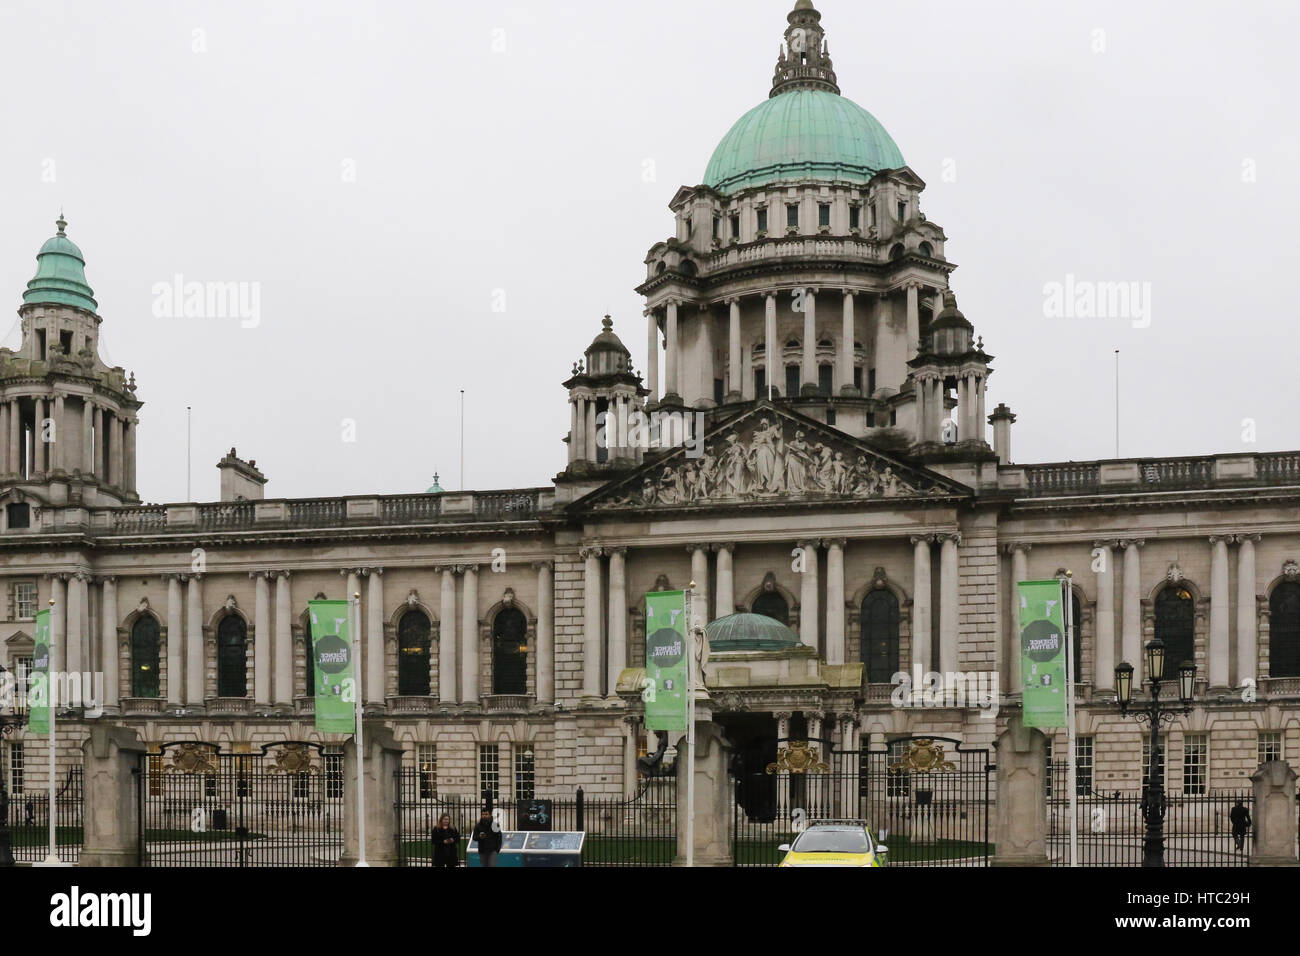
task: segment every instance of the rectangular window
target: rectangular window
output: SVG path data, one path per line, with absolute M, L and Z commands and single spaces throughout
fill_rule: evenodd
M 203 789 L 205 797 L 215 797 L 217 794 L 217 779 L 215 774 L 206 772 L 203 776 Z
M 730 218 L 731 237 L 738 240 L 740 236 L 740 216 L 737 214 L 732 214 Z
M 797 397 L 800 389 L 800 369 L 798 365 L 787 365 L 785 371 L 785 387 L 787 397 Z
M 830 227 L 830 222 L 831 206 L 828 204 L 819 204 L 818 211 L 818 221 L 819 227 Z
M 154 796 L 161 795 L 164 764 L 162 753 L 156 754 L 148 754 L 147 767 L 149 795 Z
M 311 773 L 302 772 L 294 775 L 293 780 L 293 797 L 296 799 L 309 799 L 311 795 Z
M 761 208 L 757 210 L 757 232 L 766 232 L 768 228 L 768 212 L 766 208 Z
M 897 204 L 897 217 L 899 222 L 905 222 L 907 217 L 907 206 L 906 202 L 900 201 Z
M 723 404 L 725 395 L 724 392 L 724 381 L 720 378 L 713 379 L 714 386 L 713 390 L 715 403 L 719 405 Z
M 1081 794 L 1089 794 L 1093 788 L 1094 746 L 1094 738 L 1090 736 L 1076 737 L 1075 744 L 1076 768 L 1076 793 Z
M 719 236 L 719 218 L 715 215 L 712 219 L 712 238 L 717 239 Z
M 14 713 L 19 714 L 28 713 L 28 694 L 33 666 L 33 657 L 18 657 L 14 664 L 15 685 L 13 689 L 14 697 Z
M 416 761 L 418 773 L 419 798 L 423 800 L 436 799 L 437 795 L 437 761 L 436 744 L 418 744 L 416 750 Z
M 849 208 L 849 223 L 850 229 L 860 229 L 860 206 L 854 205 Z
M 886 792 L 887 797 L 906 798 L 910 795 L 910 771 L 904 771 L 897 773 L 887 773 Z M 909 741 L 905 739 L 890 741 L 887 746 L 888 754 L 886 764 L 892 766 L 905 763 L 908 753 Z
M 759 368 L 754 370 L 755 392 L 755 397 L 765 397 L 766 392 L 765 369 Z
M 1258 764 L 1282 760 L 1282 736 L 1280 732 L 1260 732 L 1258 736 L 1257 759 Z
M 799 224 L 799 208 L 797 204 L 786 204 L 786 223 L 788 228 L 793 228 L 797 229 Z
M 876 226 L 877 222 L 877 211 L 876 206 L 874 203 L 869 206 L 869 222 L 872 227 Z
M 35 618 L 37 607 L 37 585 L 32 582 L 19 582 L 14 585 L 14 611 L 16 620 L 31 620 Z
M 1054 742 L 1053 738 L 1049 737 L 1045 740 L 1045 775 L 1046 796 L 1050 799 L 1053 795 L 1053 790 L 1055 773 L 1055 769 L 1053 763 L 1053 756 Z
M 833 369 L 831 365 L 823 364 L 818 366 L 818 385 L 820 394 L 824 396 L 831 396 L 832 382 Z
M 897 423 L 897 414 L 896 410 L 891 410 L 890 415 L 890 427 L 896 427 Z
M 1151 766 L 1151 743 L 1149 738 L 1144 738 L 1142 746 L 1142 784 L 1143 788 L 1147 787 Z M 1159 757 L 1156 771 L 1162 784 L 1167 786 L 1166 743 L 1165 739 L 1162 735 L 1159 744 Z
M 828 408 L 826 414 L 826 425 L 836 425 L 836 409 L 832 408 Z
M 73 332 L 69 330 L 65 330 L 59 332 L 60 342 L 60 346 L 63 353 L 70 356 L 73 350 Z
M 30 527 L 30 505 L 25 502 L 14 502 L 6 506 L 9 529 L 24 529 Z
M 490 793 L 495 804 L 499 796 L 499 749 L 497 745 L 481 745 L 479 749 L 479 787 L 480 797 Z
M 1204 795 L 1207 791 L 1208 757 L 1208 737 L 1203 734 L 1185 736 L 1184 741 L 1183 770 L 1183 794 L 1188 795 Z
M 872 368 L 868 370 L 867 395 L 875 394 L 876 386 L 876 369 Z M 855 369 L 855 386 L 861 389 L 861 368 Z
M 12 742 L 7 745 L 7 762 L 6 785 L 11 796 L 21 795 L 25 788 L 25 765 L 24 744 L 16 742 Z
M 343 754 L 337 751 L 331 752 L 327 750 L 324 754 L 326 793 L 327 798 L 336 799 L 342 798 L 344 793 L 344 777 Z
M 521 745 L 514 750 L 514 793 L 516 799 L 532 799 L 535 795 L 535 768 L 534 751 L 532 745 Z

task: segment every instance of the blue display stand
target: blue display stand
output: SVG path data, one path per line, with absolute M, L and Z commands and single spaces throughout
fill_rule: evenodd
M 497 859 L 497 867 L 578 867 L 582 865 L 582 850 L 585 839 L 585 831 L 502 831 L 502 847 Z M 471 838 L 466 854 L 466 866 L 471 867 L 481 867 L 477 843 Z

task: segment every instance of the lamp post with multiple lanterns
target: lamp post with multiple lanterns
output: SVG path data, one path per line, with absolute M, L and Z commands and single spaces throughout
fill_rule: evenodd
M 1149 721 L 1151 729 L 1150 756 L 1141 807 L 1146 828 L 1142 867 L 1164 867 L 1164 838 L 1163 829 L 1166 805 L 1159 734 L 1162 723 L 1172 722 L 1178 714 L 1166 706 L 1162 709 L 1160 697 L 1161 684 L 1165 682 L 1166 644 L 1156 637 L 1145 645 L 1146 674 L 1150 684 L 1150 697 L 1143 707 L 1134 710 L 1133 716 L 1139 721 Z M 1134 666 L 1122 661 L 1115 669 L 1117 696 L 1122 716 L 1128 716 L 1132 701 Z M 1192 661 L 1183 661 L 1178 668 L 1178 688 L 1182 714 L 1189 715 L 1195 686 L 1196 668 Z

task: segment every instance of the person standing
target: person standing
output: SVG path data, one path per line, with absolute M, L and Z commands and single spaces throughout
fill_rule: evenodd
M 1251 825 L 1251 818 L 1249 810 L 1244 805 L 1240 798 L 1230 812 L 1230 822 L 1236 850 L 1240 852 L 1244 849 L 1244 841 Z
M 460 835 L 453 825 L 449 814 L 443 814 L 439 819 L 437 826 L 432 830 L 433 860 L 435 867 L 459 867 L 458 846 Z
M 485 807 L 481 812 L 480 818 L 474 827 L 472 839 L 477 844 L 480 861 L 483 867 L 495 867 L 502 844 L 502 835 L 489 809 Z

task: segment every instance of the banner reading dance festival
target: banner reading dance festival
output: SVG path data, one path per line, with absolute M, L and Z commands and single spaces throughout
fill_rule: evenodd
M 29 730 L 36 734 L 48 734 L 52 701 L 50 697 L 53 646 L 51 642 L 50 619 L 51 610 L 45 609 L 37 612 L 35 618 L 33 658 L 28 680 L 27 697 L 29 709 Z
M 1017 582 L 1021 636 L 1022 723 L 1025 727 L 1060 728 L 1066 726 L 1066 670 L 1062 592 L 1061 584 L 1058 580 Z
M 309 601 L 309 611 L 314 669 L 315 727 L 320 732 L 351 734 L 355 732 L 355 712 L 356 696 L 351 639 L 348 625 L 349 615 L 349 602 L 345 600 L 323 601 Z
M 678 731 L 687 729 L 687 655 L 685 591 L 650 592 L 646 598 L 646 686 L 643 693 L 645 704 L 645 722 L 647 730 Z

